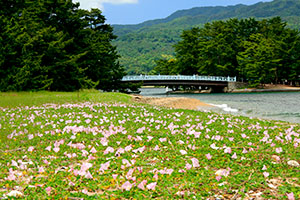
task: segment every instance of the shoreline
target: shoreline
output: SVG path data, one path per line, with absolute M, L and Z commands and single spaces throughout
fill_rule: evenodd
M 223 93 L 252 93 L 277 92 L 300 92 L 300 87 L 291 86 L 283 85 L 277 85 L 267 84 L 263 87 L 265 88 L 252 88 L 234 89 L 233 89 Z M 196 94 L 207 93 L 211 93 L 207 90 L 201 90 L 203 91 L 195 90 L 191 91 L 185 90 L 187 91 L 170 91 L 167 93 L 172 94 Z M 156 87 L 148 86 L 146 86 L 144 87 L 141 88 L 154 88 Z
M 130 95 L 132 98 L 134 102 L 143 103 L 151 105 L 164 107 L 169 108 L 180 109 L 197 110 L 201 110 L 204 108 L 213 108 L 214 106 L 203 102 L 199 100 L 191 98 L 181 97 L 147 97 L 140 95 Z
M 247 89 L 236 89 L 228 93 L 256 93 L 271 92 L 300 92 L 300 88 L 290 89 L 283 89 L 285 88 L 281 89 L 251 89 L 245 88 Z

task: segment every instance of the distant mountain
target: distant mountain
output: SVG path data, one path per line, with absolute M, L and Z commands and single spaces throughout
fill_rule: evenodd
M 180 35 L 182 31 L 196 26 L 201 27 L 206 23 L 216 20 L 225 20 L 231 18 L 247 18 L 252 17 L 260 19 L 280 16 L 291 28 L 300 29 L 300 0 L 275 0 L 271 2 L 262 2 L 249 6 L 240 4 L 233 6 L 229 6 L 225 7 L 221 6 L 211 7 L 198 7 L 186 10 L 179 10 L 166 18 L 147 21 L 136 25 L 113 25 L 114 29 L 114 32 L 118 37 L 114 44 L 117 46 L 121 56 L 120 62 L 124 65 L 130 74 L 134 74 L 147 73 L 152 70 L 155 65 L 155 60 L 162 58 L 163 55 L 174 55 L 173 45 L 177 43 L 180 39 Z

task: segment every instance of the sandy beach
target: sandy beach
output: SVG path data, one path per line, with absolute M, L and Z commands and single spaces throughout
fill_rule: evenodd
M 199 100 L 190 98 L 178 97 L 166 97 L 158 98 L 150 97 L 146 97 L 139 95 L 132 95 L 134 101 L 137 102 L 144 103 L 157 106 L 161 106 L 171 108 L 179 109 L 183 109 L 198 110 L 201 108 L 212 108 L 213 106 L 202 102 Z

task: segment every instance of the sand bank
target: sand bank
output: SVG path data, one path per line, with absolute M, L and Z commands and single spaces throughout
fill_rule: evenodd
M 144 103 L 157 106 L 161 106 L 171 108 L 179 109 L 183 109 L 198 110 L 201 108 L 210 108 L 214 106 L 202 102 L 199 100 L 190 98 L 178 97 L 166 97 L 158 98 L 150 97 L 146 97 L 139 95 L 132 95 L 134 101 L 137 102 Z

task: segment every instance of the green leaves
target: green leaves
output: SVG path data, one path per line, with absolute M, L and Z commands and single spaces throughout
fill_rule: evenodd
M 72 91 L 84 88 L 97 88 L 105 90 L 109 90 L 118 89 L 120 85 L 120 80 L 124 74 L 124 71 L 117 61 L 118 57 L 116 49 L 110 42 L 116 38 L 112 33 L 112 29 L 109 25 L 105 24 L 105 18 L 97 8 L 90 11 L 78 9 L 79 4 L 74 4 L 69 0 L 64 1 L 42 2 L 36 3 L 26 2 L 8 2 L 6 15 L 1 16 L 1 27 L 4 27 L 4 31 L 0 33 L 0 50 L 1 54 L 0 69 L 0 91 L 17 90 L 17 91 L 28 90 L 43 90 L 47 89 L 57 91 Z
M 182 40 L 175 46 L 176 56 L 175 70 L 171 73 L 188 74 L 214 75 L 223 76 L 237 76 L 239 81 L 247 81 L 254 86 L 267 83 L 281 83 L 285 80 L 288 80 L 295 84 L 298 79 L 299 82 L 299 55 L 299 49 L 294 48 L 299 45 L 299 32 L 285 27 L 286 23 L 282 22 L 279 16 L 268 20 L 257 21 L 254 19 L 231 19 L 227 21 L 217 21 L 205 24 L 204 28 L 195 28 L 184 31 L 181 36 Z M 163 71 L 168 67 L 163 67 L 167 62 L 162 60 L 158 62 L 157 71 Z

